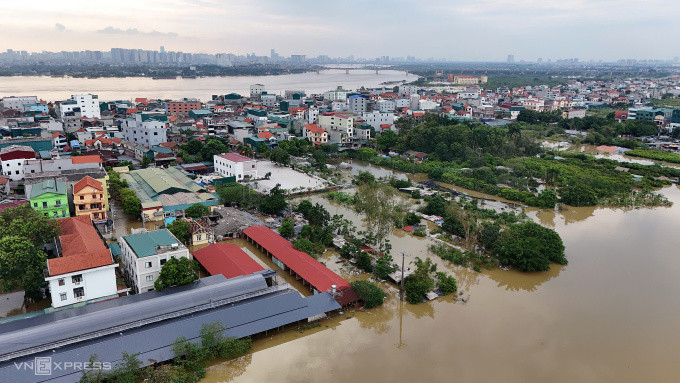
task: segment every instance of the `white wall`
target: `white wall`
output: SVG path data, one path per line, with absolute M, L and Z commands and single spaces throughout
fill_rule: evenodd
M 137 144 L 143 145 L 149 148 L 155 145 L 159 145 L 161 143 L 167 142 L 167 129 L 164 121 L 139 121 L 135 119 L 126 119 L 121 126 L 124 139 Z
M 129 276 L 133 286 L 129 286 L 137 293 L 141 293 L 150 291 L 154 289 L 154 282 L 158 279 L 162 266 L 160 261 L 164 262 L 171 258 L 187 258 L 191 259 L 193 258 L 186 247 L 180 246 L 177 250 L 167 251 L 159 254 L 138 258 L 123 238 L 120 242 L 121 250 L 121 259 L 123 263 L 125 272 Z M 150 267 L 146 266 L 150 261 Z
M 60 307 L 116 294 L 117 290 L 115 271 L 116 264 L 111 265 L 45 278 L 49 284 L 53 307 Z M 83 287 L 84 291 L 84 296 L 78 300 L 74 294 L 74 288 Z M 78 283 L 73 282 L 72 277 L 77 275 L 82 275 L 82 282 Z M 66 300 L 62 300 L 61 296 L 62 292 L 66 294 Z M 63 285 L 58 284 L 60 280 L 63 280 Z

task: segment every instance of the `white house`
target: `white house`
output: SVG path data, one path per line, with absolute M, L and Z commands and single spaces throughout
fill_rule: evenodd
M 328 113 L 324 113 L 319 116 L 319 121 L 318 125 L 323 129 L 327 131 L 329 135 L 329 142 L 333 143 L 344 144 L 350 143 L 354 136 L 354 117 L 352 114 L 334 113 L 330 112 Z
M 367 102 L 366 98 L 362 95 L 354 95 L 349 97 L 348 102 L 349 100 L 349 110 L 355 113 L 359 114 L 367 111 Z
M 14 181 L 18 181 L 24 179 L 25 169 L 24 163 L 28 160 L 35 159 L 36 154 L 32 148 L 28 146 L 18 145 L 13 145 L 0 149 L 0 161 L 2 169 L 2 175 Z
M 216 172 L 224 177 L 236 177 L 237 182 L 238 181 L 242 180 L 247 176 L 252 179 L 257 178 L 257 160 L 234 153 L 225 153 L 225 154 L 214 155 L 214 168 Z
M 417 94 L 419 90 L 418 86 L 410 85 L 400 85 L 398 88 L 398 94 L 401 96 L 406 96 L 410 95 Z
M 151 147 L 162 143 L 167 142 L 167 117 L 164 115 L 155 115 L 139 113 L 132 118 L 124 120 L 121 126 L 124 139 L 150 148 Z
M 396 107 L 396 103 L 392 100 L 380 100 L 376 102 L 375 106 L 375 110 L 382 112 L 394 112 Z
M 347 99 L 347 94 L 348 92 L 340 87 L 339 87 L 335 90 L 324 92 L 323 96 L 324 100 L 331 101 L 346 101 Z
M 38 100 L 36 96 L 21 96 L 17 97 L 4 97 L 2 100 L 2 107 L 16 110 L 22 112 L 26 111 L 25 105 L 30 105 L 38 103 Z
M 120 241 L 121 253 L 121 259 L 124 269 L 124 274 L 131 288 L 137 293 L 153 291 L 155 282 L 159 277 L 162 266 L 171 258 L 186 258 L 193 259 L 187 248 L 166 229 L 159 230 L 130 235 L 122 237 Z
M 252 84 L 254 85 L 250 85 L 250 96 L 251 98 L 256 97 L 262 94 L 265 90 L 265 86 L 262 84 Z
M 363 113 L 362 117 L 365 123 L 371 126 L 377 130 L 379 129 L 381 125 L 386 124 L 393 124 L 395 116 L 390 112 L 386 112 L 374 111 L 372 112 Z
M 117 297 L 117 287 L 115 271 L 117 265 L 114 261 L 110 251 L 94 227 L 88 214 L 76 217 L 57 219 L 62 234 L 55 240 L 60 257 L 47 259 L 48 276 L 44 279 L 48 282 L 53 307 L 57 308 L 77 303 L 95 300 L 99 300 Z
M 261 102 L 263 106 L 268 107 L 274 107 L 275 105 L 277 100 L 277 96 L 274 94 L 262 94 L 260 98 L 261 98 Z
M 101 118 L 98 96 L 90 94 L 80 94 L 78 95 L 72 95 L 70 100 L 64 101 L 59 104 L 59 108 L 62 122 L 66 112 L 71 112 L 78 107 L 82 117 L 89 118 Z

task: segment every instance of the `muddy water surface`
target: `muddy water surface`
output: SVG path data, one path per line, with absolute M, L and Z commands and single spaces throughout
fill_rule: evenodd
M 567 208 L 561 211 L 528 210 L 531 218 L 558 231 L 564 240 L 569 266 L 554 266 L 546 273 L 523 273 L 495 269 L 479 273 L 437 261 L 438 265 L 455 275 L 467 303 L 448 298 L 414 306 L 400 303 L 394 286 L 386 286 L 389 296 L 383 307 L 363 312 L 350 311 L 324 322 L 322 327 L 304 331 L 291 331 L 255 341 L 253 352 L 239 360 L 214 363 L 203 382 L 254 382 L 258 381 L 311 382 L 405 382 L 409 381 L 508 382 L 680 382 L 680 334 L 677 330 L 680 319 L 680 259 L 677 254 L 680 238 L 676 233 L 680 222 L 680 189 L 673 185 L 661 191 L 675 204 L 672 208 L 628 209 Z M 406 252 L 407 260 L 428 255 L 427 245 L 433 240 L 416 238 L 396 229 L 391 239 L 395 253 Z M 332 213 L 344 214 L 358 225 L 363 221 L 347 208 L 333 204 L 318 195 L 311 200 L 324 204 Z M 330 253 L 321 258 L 327 265 L 349 279 L 357 278 L 334 262 L 337 256 Z

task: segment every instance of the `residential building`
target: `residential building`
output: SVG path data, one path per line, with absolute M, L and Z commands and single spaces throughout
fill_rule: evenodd
M 348 92 L 340 87 L 339 86 L 336 90 L 328 91 L 323 93 L 323 99 L 327 101 L 346 101 L 347 99 L 347 94 Z
M 225 154 L 214 155 L 214 168 L 216 172 L 224 177 L 236 177 L 237 182 L 247 177 L 251 179 L 257 178 L 257 161 L 253 159 L 234 153 L 225 153 Z
M 94 169 L 103 169 L 103 161 L 99 155 L 83 155 L 81 156 L 63 157 L 46 160 L 38 159 L 26 160 L 24 166 L 25 174 L 38 174 L 48 172 L 61 172 L 71 170 Z
M 271 108 L 275 106 L 277 101 L 277 96 L 274 94 L 263 94 L 260 96 L 261 104 L 266 107 Z
M 175 115 L 179 114 L 184 115 L 188 114 L 191 110 L 197 110 L 202 108 L 202 105 L 200 101 L 193 99 L 194 100 L 185 99 L 180 101 L 173 101 L 167 102 L 167 113 L 170 114 Z
M 48 283 L 53 307 L 57 308 L 81 302 L 117 297 L 117 287 L 115 271 L 116 265 L 109 249 L 87 215 L 77 217 L 57 219 L 60 229 L 60 236 L 55 241 L 59 257 L 48 259 L 47 263 L 48 275 L 45 279 Z
M 189 219 L 188 221 L 190 225 L 189 233 L 191 234 L 190 244 L 194 246 L 213 243 L 215 239 L 214 235 L 209 223 L 203 219 Z
M 367 101 L 364 95 L 354 95 L 349 97 L 348 102 L 349 100 L 349 110 L 355 114 L 359 114 L 363 113 L 367 111 Z
M 39 102 L 36 96 L 19 96 L 17 97 L 13 96 L 11 97 L 6 97 L 2 98 L 2 107 L 16 110 L 20 112 L 26 112 L 26 105 L 33 105 Z
M 136 293 L 140 293 L 154 290 L 154 283 L 158 279 L 162 267 L 169 259 L 192 258 L 187 248 L 166 229 L 159 230 L 129 235 L 122 237 L 119 242 L 121 249 L 121 258 L 124 273 L 129 285 Z
M 3 175 L 13 181 L 18 181 L 24 178 L 25 169 L 24 165 L 27 160 L 35 159 L 36 155 L 35 151 L 31 147 L 22 145 L 13 145 L 0 149 L 0 161 Z
M 153 146 L 158 145 L 167 141 L 168 120 L 166 115 L 154 113 L 138 113 L 132 118 L 124 120 L 121 126 L 124 139 L 137 144 L 145 146 L 149 148 Z
M 454 84 L 461 85 L 474 85 L 479 84 L 480 80 L 481 79 L 475 76 L 465 75 L 457 75 L 452 78 L 454 79 L 453 80 Z
M 59 103 L 59 109 L 62 122 L 67 112 L 80 112 L 81 117 L 88 118 L 97 119 L 101 118 L 101 115 L 98 97 L 97 95 L 87 94 L 71 95 L 71 99 L 63 102 Z
M 418 86 L 412 85 L 400 85 L 398 88 L 398 95 L 401 96 L 410 96 L 408 95 L 418 94 L 419 88 Z
M 68 143 L 66 137 L 63 133 L 57 132 L 56 132 L 52 134 L 53 144 L 54 147 L 59 150 L 63 150 L 63 149 Z
M 310 142 L 316 146 L 328 143 L 328 133 L 324 130 L 320 128 L 315 124 L 306 124 L 303 130 L 303 137 L 308 139 Z
M 108 204 L 106 191 L 103 184 L 99 181 L 89 176 L 87 176 L 73 185 L 73 199 L 75 216 L 88 216 L 94 223 L 107 222 L 107 206 Z
M 265 92 L 265 86 L 262 84 L 252 84 L 254 85 L 250 85 L 250 97 L 252 98 L 256 98 L 260 96 L 261 94 Z
M 377 130 L 384 124 L 393 124 L 395 117 L 393 113 L 389 112 L 374 111 L 372 112 L 363 113 L 362 117 L 365 123 L 371 126 Z
M 394 112 L 396 107 L 396 105 L 395 101 L 391 100 L 380 100 L 376 102 L 374 111 L 375 110 L 382 112 Z
M 67 186 L 65 182 L 50 180 L 47 180 L 31 185 L 28 195 L 30 204 L 33 209 L 49 218 L 57 218 L 70 217 Z

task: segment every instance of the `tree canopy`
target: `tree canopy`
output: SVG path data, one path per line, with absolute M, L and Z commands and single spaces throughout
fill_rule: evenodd
M 162 266 L 160 274 L 154 285 L 155 289 L 160 291 L 168 287 L 186 285 L 198 279 L 198 265 L 196 261 L 188 258 L 183 257 L 179 259 L 175 258 L 171 258 Z

